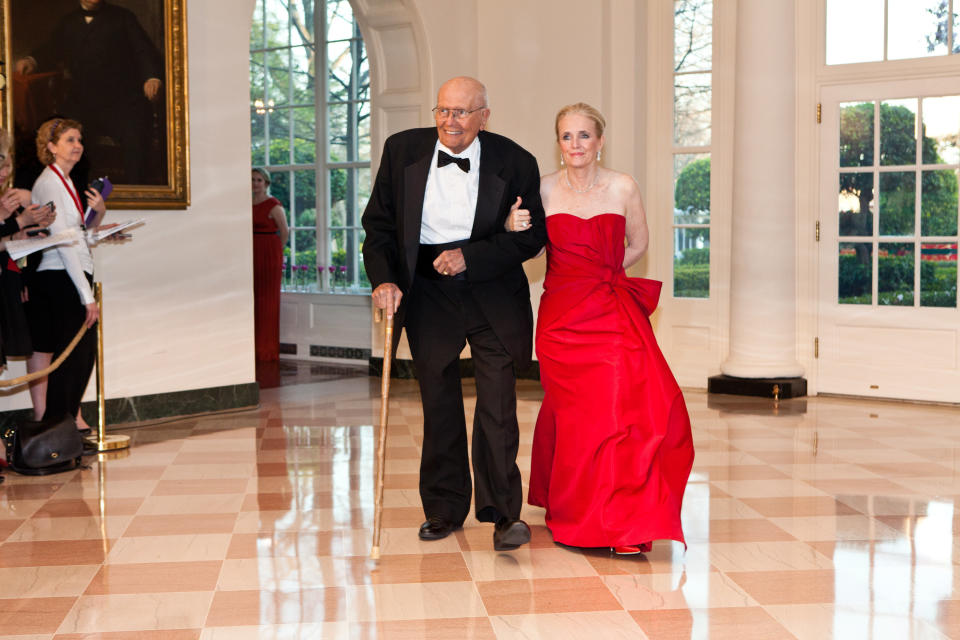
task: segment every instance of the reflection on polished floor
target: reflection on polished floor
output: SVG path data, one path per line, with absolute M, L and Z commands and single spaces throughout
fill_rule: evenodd
M 373 512 L 374 423 L 379 409 L 379 380 L 353 374 L 327 376 L 263 391 L 261 409 L 132 429 L 133 446 L 127 455 L 92 462 L 91 469 L 41 479 L 10 475 L 0 489 L 0 636 L 35 639 L 455 638 L 846 639 L 960 638 L 960 518 L 956 507 L 960 491 L 960 410 L 955 408 L 823 398 L 780 402 L 687 394 L 698 454 L 683 511 L 689 547 L 660 541 L 646 556 L 612 557 L 605 550 L 578 550 L 553 544 L 539 508 L 526 508 L 524 516 L 533 528 L 533 543 L 515 552 L 494 553 L 491 527 L 471 520 L 456 535 L 438 542 L 419 542 L 415 532 L 422 519 L 417 489 L 418 452 L 421 444 L 418 393 L 409 380 L 393 383 L 381 561 L 368 560 Z M 523 381 L 520 392 L 521 470 L 528 471 L 532 430 L 541 395 L 538 384 Z

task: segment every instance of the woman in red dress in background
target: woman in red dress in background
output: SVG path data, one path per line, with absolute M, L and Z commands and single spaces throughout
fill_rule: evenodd
M 625 268 L 635 264 L 647 250 L 648 232 L 639 188 L 633 177 L 599 166 L 605 122 L 599 111 L 580 102 L 560 109 L 555 126 L 564 168 L 541 178 L 541 194 L 547 218 L 547 271 L 537 320 L 536 345 L 544 396 L 534 435 L 528 503 L 546 508 L 546 523 L 556 542 L 579 547 L 609 547 L 619 555 L 650 551 L 653 539 L 684 540 L 680 517 L 682 499 L 694 457 L 689 419 L 681 391 L 659 349 L 648 318 L 657 305 L 662 282 L 625 276 Z M 507 230 L 522 232 L 529 228 L 528 214 L 520 210 L 507 220 Z
M 269 174 L 263 169 L 255 167 L 252 171 L 253 222 L 254 241 L 253 246 L 255 325 L 255 346 L 256 360 L 266 362 L 279 360 L 279 314 L 283 251 L 287 243 L 288 229 L 284 212 L 280 202 L 269 194 L 268 189 L 270 182 Z

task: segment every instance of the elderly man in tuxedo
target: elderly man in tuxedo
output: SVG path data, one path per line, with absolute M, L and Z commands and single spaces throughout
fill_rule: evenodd
M 483 130 L 490 115 L 485 87 L 474 78 L 456 77 L 441 85 L 434 110 L 436 128 L 411 129 L 390 136 L 385 144 L 373 192 L 362 218 L 366 236 L 362 252 L 375 306 L 396 315 L 396 326 L 406 329 L 421 392 L 424 417 L 424 441 L 420 469 L 420 492 L 426 520 L 419 530 L 421 540 L 440 540 L 461 526 L 470 510 L 471 478 L 458 355 L 469 342 L 475 370 L 477 394 L 472 441 L 475 513 L 478 521 L 494 523 L 494 549 L 510 550 L 530 541 L 530 528 L 519 518 L 522 502 L 521 476 L 516 461 L 519 439 L 516 411 L 515 368 L 525 369 L 531 361 L 533 325 L 529 286 L 521 263 L 539 253 L 546 240 L 545 217 L 539 193 L 539 169 L 534 156 L 507 138 Z M 503 225 L 511 210 L 528 209 L 531 221 L 521 233 L 508 233 Z

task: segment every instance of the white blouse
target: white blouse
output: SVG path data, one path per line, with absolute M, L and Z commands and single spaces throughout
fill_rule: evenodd
M 45 249 L 38 271 L 61 269 L 66 270 L 77 290 L 83 304 L 95 302 L 93 292 L 83 272 L 93 275 L 94 265 L 93 258 L 85 238 L 85 234 L 81 233 L 78 241 Z M 56 219 L 48 226 L 52 235 L 70 228 L 82 229 L 82 214 L 78 209 L 74 200 L 55 171 L 48 165 L 37 179 L 32 190 L 32 202 L 41 205 L 53 200 L 56 210 Z M 72 181 L 66 176 L 66 182 L 75 190 Z

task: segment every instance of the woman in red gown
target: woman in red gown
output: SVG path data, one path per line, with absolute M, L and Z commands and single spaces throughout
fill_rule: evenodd
M 625 269 L 638 261 L 647 249 L 648 235 L 640 191 L 632 177 L 599 166 L 605 122 L 599 111 L 580 102 L 561 109 L 555 125 L 564 168 L 541 179 L 541 193 L 547 216 L 547 270 L 537 323 L 536 344 L 544 396 L 534 435 L 528 503 L 546 508 L 546 523 L 556 542 L 579 547 L 608 547 L 624 555 L 650 550 L 653 539 L 684 540 L 680 517 L 682 499 L 694 457 L 689 419 L 682 394 L 659 348 L 648 318 L 657 305 L 662 282 L 625 276 Z M 507 229 L 522 232 L 528 228 L 528 216 L 521 210 L 508 219 Z
M 280 202 L 269 194 L 268 189 L 270 182 L 269 174 L 264 169 L 254 168 L 252 174 L 253 218 L 253 248 L 255 327 L 255 352 L 257 361 L 277 361 L 279 356 L 279 312 L 283 249 L 287 243 L 288 229 L 284 212 Z

